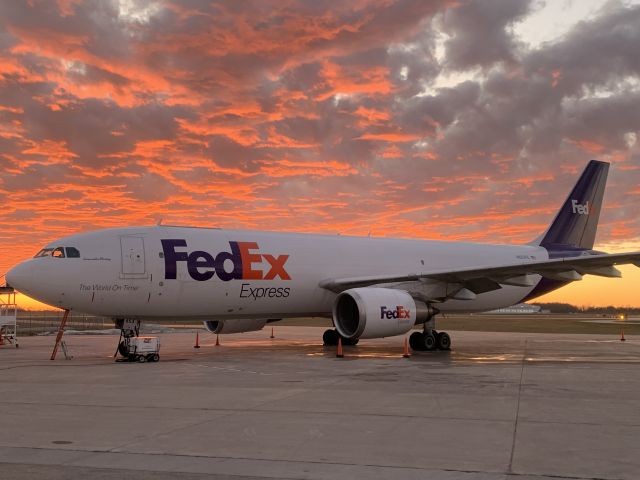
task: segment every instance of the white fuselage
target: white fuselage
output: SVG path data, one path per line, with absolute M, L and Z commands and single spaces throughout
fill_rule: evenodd
M 322 280 L 488 266 L 548 259 L 548 253 L 543 247 L 496 245 L 450 242 L 246 231 L 163 226 L 103 230 L 69 237 L 51 243 L 49 247 L 75 247 L 80 255 L 76 258 L 46 256 L 32 259 L 17 266 L 12 272 L 17 288 L 36 299 L 57 307 L 112 317 L 155 318 L 171 318 L 184 321 L 242 318 L 278 318 L 300 316 L 330 316 L 336 294 L 319 286 Z M 479 295 L 473 300 L 448 300 L 437 307 L 442 311 L 457 312 L 484 311 L 512 305 L 526 297 L 535 287 L 504 286 L 500 289 Z

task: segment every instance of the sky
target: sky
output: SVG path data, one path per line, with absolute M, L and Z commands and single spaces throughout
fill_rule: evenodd
M 522 244 L 544 231 L 589 158 L 612 162 L 596 247 L 609 251 L 640 250 L 640 3 L 628 1 L 453 0 L 237 1 L 29 0 L 0 2 L 0 275 L 53 239 L 79 232 L 125 225 L 171 224 Z M 640 268 L 628 267 L 622 280 L 585 279 L 542 299 L 585 305 L 639 305 Z

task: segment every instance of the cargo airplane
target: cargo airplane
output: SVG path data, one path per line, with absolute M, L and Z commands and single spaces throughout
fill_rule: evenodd
M 640 264 L 640 252 L 609 254 L 592 250 L 610 164 L 591 160 L 548 229 L 537 240 L 525 245 L 497 245 L 456 242 L 230 230 L 162 225 L 108 229 L 66 237 L 46 245 L 35 257 L 15 266 L 6 276 L 9 285 L 48 305 L 119 319 L 150 321 L 161 319 L 184 322 L 202 321 L 210 332 L 222 334 L 260 330 L 269 322 L 288 317 L 331 317 L 334 328 L 323 333 L 324 344 L 335 345 L 340 337 L 344 344 L 355 344 L 360 340 L 406 334 L 417 325 L 423 325 L 409 336 L 412 349 L 422 351 L 450 348 L 451 338 L 446 332 L 436 330 L 435 317 L 440 312 L 477 312 L 493 310 L 526 301 L 581 279 L 585 274 L 620 278 L 619 264 Z

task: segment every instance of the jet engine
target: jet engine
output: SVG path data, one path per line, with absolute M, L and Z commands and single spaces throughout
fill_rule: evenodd
M 227 334 L 248 332 L 253 331 L 257 331 L 263 329 L 268 319 L 234 319 L 231 320 L 203 321 L 204 325 L 207 330 L 208 331 L 215 334 Z
M 428 306 L 422 302 L 414 300 L 406 291 L 387 288 L 366 287 L 346 290 L 338 295 L 335 301 L 333 309 L 333 323 L 339 334 L 345 339 L 376 338 L 399 335 L 406 333 L 417 323 L 423 323 L 428 315 Z

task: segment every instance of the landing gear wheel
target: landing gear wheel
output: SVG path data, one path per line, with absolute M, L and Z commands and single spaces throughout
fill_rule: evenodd
M 416 331 L 411 334 L 409 338 L 409 344 L 411 348 L 415 351 L 424 351 L 425 349 L 424 341 L 424 337 L 422 333 Z
M 425 333 L 423 337 L 424 346 L 426 351 L 432 351 L 436 349 L 436 340 L 435 336 L 431 333 Z
M 145 363 L 147 359 L 146 358 L 145 356 L 141 355 L 139 357 L 138 355 L 137 361 L 140 363 Z
M 335 346 L 339 343 L 338 342 L 339 335 L 336 330 L 332 329 L 329 329 L 324 332 L 323 337 L 323 341 L 324 345 L 329 346 Z
M 439 332 L 436 337 L 437 347 L 440 350 L 450 350 L 451 344 L 451 339 L 449 335 L 445 332 Z

